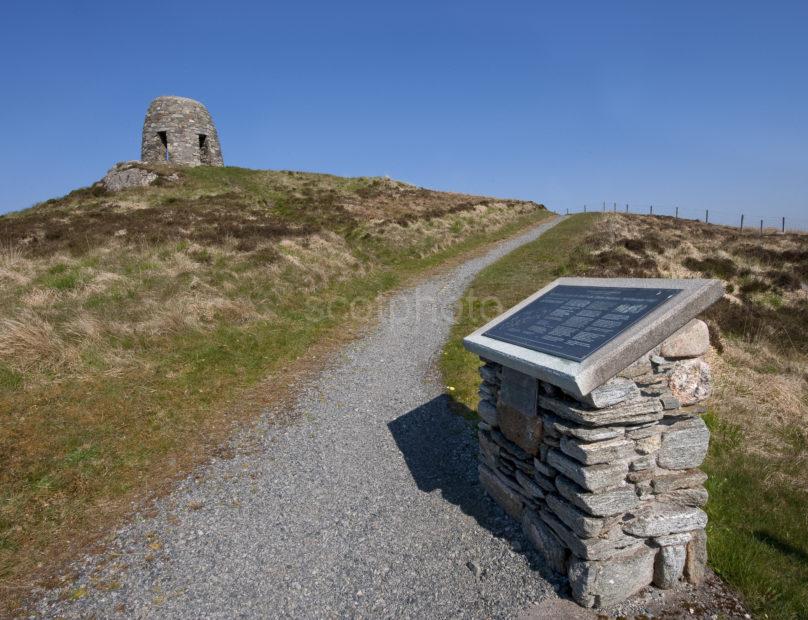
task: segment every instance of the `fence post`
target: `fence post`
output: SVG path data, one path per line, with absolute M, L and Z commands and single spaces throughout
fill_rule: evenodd
M 762 238 L 763 234 L 763 220 L 761 220 L 760 223 L 760 235 Z
M 653 215 L 653 205 L 650 205 L 649 210 L 649 215 Z
M 566 215 L 569 215 L 569 208 L 566 208 Z
M 613 205 L 613 212 L 616 212 L 616 202 L 614 202 Z
M 585 213 L 587 212 L 587 208 L 585 204 L 583 207 L 583 212 Z
M 606 212 L 606 209 L 605 202 L 604 200 L 602 204 L 603 212 Z
M 626 207 L 626 213 L 630 212 L 629 211 L 629 205 L 627 202 Z
M 709 223 L 709 210 L 706 210 L 705 213 L 705 222 L 706 224 Z
M 743 231 L 744 223 L 744 216 L 745 215 L 741 214 L 740 228 L 738 229 L 742 232 Z
M 785 217 L 782 217 L 782 233 L 785 233 Z

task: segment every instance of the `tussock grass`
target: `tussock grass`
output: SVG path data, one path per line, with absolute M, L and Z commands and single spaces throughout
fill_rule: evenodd
M 261 408 L 241 404 L 246 390 L 269 375 L 287 370 L 319 344 L 336 338 L 336 328 L 352 324 L 351 302 L 374 299 L 400 282 L 460 253 L 516 232 L 548 216 L 546 209 L 534 203 L 428 191 L 387 179 L 347 179 L 326 175 L 219 168 L 154 167 L 162 176 L 157 186 L 109 194 L 96 186 L 0 219 L 0 594 L 0 603 L 15 604 L 35 575 L 45 575 L 131 507 L 131 502 L 202 460 L 239 420 L 247 419 Z
M 473 410 L 477 402 L 477 359 L 461 349 L 461 338 L 493 316 L 472 305 L 491 297 L 506 309 L 559 275 L 662 277 L 716 277 L 724 280 L 726 293 L 722 300 L 705 313 L 714 346 L 710 356 L 716 388 L 706 418 L 713 432 L 710 451 L 704 467 L 709 475 L 709 549 L 711 566 L 727 581 L 742 591 L 750 608 L 765 618 L 803 618 L 808 616 L 808 402 L 808 236 L 796 234 L 758 236 L 729 228 L 667 218 L 611 214 L 594 216 L 573 216 L 532 243 L 484 270 L 471 285 L 443 356 L 443 374 L 460 406 Z

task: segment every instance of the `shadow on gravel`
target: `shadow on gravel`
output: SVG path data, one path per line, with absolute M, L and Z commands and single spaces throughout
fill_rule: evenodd
M 532 569 L 537 570 L 552 584 L 557 585 L 559 579 L 542 564 L 522 532 L 519 524 L 508 516 L 498 505 L 485 494 L 478 480 L 478 447 L 475 424 L 453 410 L 458 405 L 445 395 L 441 395 L 402 415 L 388 424 L 390 430 L 418 487 L 422 492 L 429 493 L 439 490 L 445 500 L 460 507 L 464 513 L 475 518 L 478 524 L 496 536 L 510 541 L 513 549 L 526 555 Z

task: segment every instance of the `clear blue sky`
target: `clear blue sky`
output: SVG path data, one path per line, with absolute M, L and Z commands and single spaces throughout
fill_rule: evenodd
M 427 187 L 538 200 L 559 211 L 615 201 L 703 212 L 799 218 L 808 226 L 808 2 L 420 2 L 155 2 L 11 1 L 4 3 L 0 23 L 0 212 L 16 210 L 98 180 L 115 161 L 139 158 L 141 122 L 151 98 L 171 93 L 199 99 L 208 106 L 218 127 L 226 163 L 245 167 L 318 171 L 347 175 L 387 175 Z

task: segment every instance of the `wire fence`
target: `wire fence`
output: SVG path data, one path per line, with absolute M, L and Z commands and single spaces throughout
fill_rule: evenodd
M 808 232 L 808 218 L 755 213 L 743 213 L 724 210 L 700 209 L 675 206 L 652 204 L 620 203 L 613 201 L 601 201 L 596 203 L 590 203 L 572 208 L 565 208 L 566 214 L 588 212 L 614 212 L 658 216 L 668 216 L 677 219 L 695 220 L 707 223 L 734 227 L 741 231 L 751 231 L 763 234 L 794 232 Z

